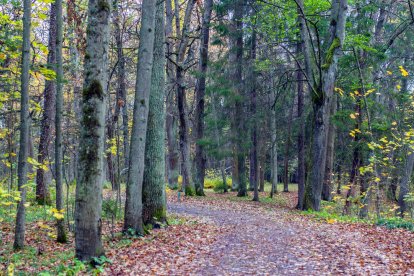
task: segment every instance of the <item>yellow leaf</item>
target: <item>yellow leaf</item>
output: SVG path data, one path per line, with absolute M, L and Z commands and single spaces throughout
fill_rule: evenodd
M 400 71 L 402 76 L 405 77 L 407 77 L 409 74 L 403 66 L 399 66 Z
M 388 75 L 392 75 L 393 73 L 394 72 L 388 70 L 386 71 Z
M 330 219 L 326 219 L 326 221 L 328 224 L 332 224 L 336 222 L 336 219 L 328 218 Z

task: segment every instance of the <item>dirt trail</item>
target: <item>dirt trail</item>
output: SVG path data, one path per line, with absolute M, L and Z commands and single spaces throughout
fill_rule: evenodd
M 197 263 L 201 264 L 198 271 L 194 271 L 194 275 L 336 275 L 340 274 L 353 275 L 389 275 L 414 274 L 414 269 L 401 271 L 398 266 L 394 266 L 389 262 L 398 260 L 403 257 L 391 252 L 386 254 L 378 245 L 372 243 L 372 238 L 366 232 L 367 228 L 349 227 L 349 225 L 320 223 L 281 208 L 265 208 L 259 205 L 245 203 L 240 206 L 240 202 L 233 204 L 227 202 L 191 201 L 193 202 L 169 203 L 169 211 L 172 213 L 190 215 L 203 220 L 207 220 L 228 230 L 211 246 L 212 249 L 208 255 L 197 255 Z M 379 229 L 387 234 L 392 234 L 387 230 Z M 412 262 L 412 260 L 401 260 L 407 262 Z

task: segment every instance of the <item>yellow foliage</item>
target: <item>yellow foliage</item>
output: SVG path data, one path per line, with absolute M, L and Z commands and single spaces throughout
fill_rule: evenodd
M 402 76 L 405 77 L 407 77 L 409 74 L 403 66 L 399 66 L 400 71 Z

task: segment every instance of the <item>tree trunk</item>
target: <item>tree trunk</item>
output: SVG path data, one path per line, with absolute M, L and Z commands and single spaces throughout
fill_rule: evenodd
M 179 172 L 178 168 L 179 160 L 179 155 L 177 147 L 177 135 L 176 104 L 174 95 L 175 87 L 174 65 L 171 60 L 174 47 L 173 32 L 172 26 L 174 14 L 172 8 L 171 0 L 166 0 L 166 26 L 165 24 L 167 41 L 167 54 L 170 59 L 167 60 L 167 75 L 168 79 L 167 86 L 167 96 L 166 107 L 167 111 L 166 116 L 167 150 L 167 170 L 168 184 L 169 188 L 174 189 L 178 188 L 178 180 Z
M 154 53 L 154 62 L 152 70 L 151 85 L 149 103 L 148 126 L 146 139 L 145 156 L 145 162 L 143 188 L 143 220 L 144 224 L 151 224 L 156 227 L 159 222 L 166 222 L 165 180 L 165 113 L 164 101 L 165 97 L 165 55 L 164 8 L 164 2 L 157 2 L 155 28 Z
M 128 116 L 127 95 L 126 86 L 125 57 L 123 51 L 123 42 L 121 24 L 121 17 L 119 13 L 118 0 L 116 0 L 114 4 L 114 13 L 113 11 L 114 20 L 115 36 L 117 53 L 118 63 L 118 72 L 117 101 L 115 104 L 116 107 L 113 122 L 114 126 L 118 121 L 119 113 L 122 112 L 122 123 L 123 145 L 124 162 L 124 166 L 127 167 L 129 162 L 129 137 Z
M 213 4 L 213 0 L 206 0 L 204 3 L 204 9 L 201 36 L 199 71 L 199 75 L 195 92 L 196 94 L 196 108 L 195 112 L 196 126 L 195 170 L 195 183 L 196 195 L 204 196 L 204 183 L 206 161 L 203 144 L 199 141 L 204 138 L 204 109 L 205 99 L 204 101 L 206 86 L 206 78 L 208 58 L 209 34 L 210 29 L 209 29 Z
M 147 124 L 149 108 L 149 100 L 151 85 L 153 62 L 154 40 L 155 17 L 156 1 L 150 0 L 144 0 L 142 6 L 142 17 L 140 33 L 140 40 L 138 56 L 137 77 L 136 82 L 132 132 L 131 137 L 128 172 L 128 176 L 126 192 L 125 215 L 123 229 L 125 233 L 132 233 L 140 235 L 144 235 L 142 215 L 142 187 L 144 172 L 145 149 L 146 141 Z
M 50 143 L 52 139 L 53 126 L 55 107 L 54 108 L 55 102 L 56 84 L 55 80 L 45 80 L 43 113 L 38 151 L 37 160 L 40 164 L 44 164 L 48 161 L 49 155 Z M 49 33 L 48 52 L 48 56 L 47 60 L 48 64 L 48 69 L 56 70 L 56 34 L 57 30 L 56 23 L 56 4 L 52 2 L 50 10 Z M 36 175 L 36 200 L 39 205 L 51 205 L 50 195 L 48 191 L 49 179 L 47 176 L 47 172 L 42 167 L 38 167 Z
M 82 99 L 82 116 L 79 149 L 78 172 L 76 189 L 75 212 L 75 235 L 76 257 L 82 261 L 89 261 L 104 254 L 101 237 L 102 223 L 101 217 L 102 201 L 102 186 L 104 178 L 103 161 L 103 156 L 105 140 L 105 115 L 107 91 L 107 79 L 109 36 L 109 25 L 111 2 L 107 0 L 90 0 L 88 7 L 87 43 L 85 57 L 84 72 L 85 78 Z
M 404 217 L 404 213 L 405 213 L 407 209 L 407 205 L 405 201 L 405 196 L 408 194 L 409 190 L 409 185 L 411 178 L 413 170 L 414 162 L 414 154 L 410 148 L 409 150 L 411 153 L 407 156 L 403 173 L 400 183 L 400 188 L 398 200 L 399 208 L 398 212 L 401 217 Z
M 256 32 L 253 30 L 251 41 L 250 58 L 251 65 L 249 69 L 250 71 L 251 92 L 250 93 L 250 111 L 252 123 L 251 136 L 251 141 L 252 145 L 250 155 L 250 188 L 254 190 L 253 201 L 259 201 L 258 184 L 258 150 L 257 123 L 257 118 L 256 120 L 257 112 L 257 101 L 256 78 L 255 68 L 254 66 L 256 58 Z
M 347 0 L 337 0 L 332 3 L 332 9 L 331 22 L 328 37 L 326 41 L 329 46 L 325 54 L 324 63 L 321 67 L 321 77 L 320 84 L 314 90 L 312 94 L 312 99 L 314 115 L 314 124 L 311 154 L 312 162 L 312 166 L 309 173 L 307 190 L 305 196 L 305 202 L 304 207 L 307 209 L 320 210 L 321 195 L 326 161 L 326 155 L 327 135 L 330 112 L 330 104 L 334 90 L 335 80 L 336 82 L 338 60 L 344 39 L 345 33 L 345 25 L 347 13 Z
M 63 82 L 64 78 L 62 49 L 63 35 L 63 25 L 62 4 L 62 0 L 55 0 L 56 10 L 56 70 L 57 75 L 56 98 L 55 127 L 56 132 L 55 143 L 55 171 L 56 193 L 56 208 L 62 215 L 64 209 L 63 192 L 62 161 L 63 163 L 62 144 L 62 122 L 63 100 Z M 67 238 L 64 226 L 64 218 L 60 219 L 57 219 L 57 241 L 63 243 L 67 242 Z
M 291 127 L 293 119 L 294 103 L 293 103 L 291 107 L 289 112 L 289 116 L 287 126 L 287 140 L 285 146 L 284 166 L 284 175 L 283 179 L 284 183 L 284 187 L 283 192 L 289 192 L 289 181 L 290 183 L 289 174 L 289 156 L 291 140 Z
M 362 164 L 362 157 L 360 141 L 361 137 L 360 133 L 356 133 L 354 139 L 354 145 L 352 165 L 350 173 L 350 178 L 349 182 L 350 186 L 347 192 L 345 204 L 343 214 L 349 215 L 351 211 L 351 203 L 352 203 L 349 199 L 355 192 L 355 186 L 356 178 L 359 174 L 359 169 Z M 362 119 L 361 109 L 362 101 L 361 96 L 359 96 L 357 100 L 355 112 L 359 114 L 358 119 L 355 124 L 355 129 L 361 129 Z
M 234 12 L 231 24 L 230 41 L 230 51 L 229 55 L 230 71 L 230 75 L 229 77 L 233 84 L 232 90 L 235 97 L 235 105 L 233 122 L 234 134 L 233 141 L 235 145 L 234 150 L 234 154 L 237 159 L 237 170 L 239 178 L 238 188 L 238 192 L 237 196 L 247 196 L 246 175 L 245 154 L 246 156 L 242 132 L 243 134 L 246 131 L 244 121 L 244 106 L 243 108 L 244 99 L 242 83 L 243 49 L 243 22 L 242 22 L 244 11 L 245 0 L 236 0 L 233 4 Z
M 29 89 L 30 67 L 30 44 L 31 22 L 31 0 L 24 0 L 23 5 L 24 12 L 23 17 L 23 32 L 22 55 L 21 80 L 21 99 L 20 106 L 21 104 L 20 121 L 20 145 L 18 163 L 18 189 L 20 193 L 20 199 L 17 208 L 14 243 L 13 246 L 15 250 L 19 250 L 24 247 L 25 237 L 25 212 L 26 190 L 25 186 L 27 181 L 28 165 L 27 159 L 28 157 L 29 127 L 30 123 L 29 110 Z
M 271 165 L 272 181 L 272 185 L 270 195 L 271 199 L 273 196 L 273 194 L 278 193 L 277 187 L 278 183 L 278 164 L 277 157 L 278 159 L 277 150 L 277 134 L 276 117 L 276 113 L 274 109 L 272 109 L 271 112 L 270 120 L 271 138 L 272 143 L 271 144 Z
M 334 162 L 335 143 L 336 127 L 332 121 L 332 118 L 330 118 L 328 134 L 327 141 L 327 152 L 325 169 L 325 173 L 322 191 L 322 199 L 326 201 L 331 201 L 332 199 L 333 182 Z M 337 107 L 336 97 L 334 96 L 331 103 L 331 107 L 330 113 L 332 117 L 336 112 L 336 105 Z
M 178 49 L 176 68 L 177 96 L 177 101 L 179 116 L 179 139 L 181 159 L 181 170 L 183 179 L 182 190 L 187 195 L 195 195 L 195 188 L 191 173 L 190 147 L 189 134 L 189 122 L 188 115 L 186 112 L 186 92 L 185 79 L 184 60 L 189 40 L 189 35 L 188 33 L 190 28 L 192 12 L 196 2 L 196 0 L 190 0 L 187 5 L 185 13 L 180 43 Z
M 304 68 L 299 68 L 299 64 L 297 64 L 298 69 L 297 76 L 298 83 L 297 85 L 298 101 L 297 114 L 299 122 L 298 145 L 298 201 L 297 208 L 301 210 L 304 209 L 305 191 L 306 178 L 305 137 L 306 130 L 305 123 L 306 120 L 304 112 L 304 91 L 303 82 L 298 81 L 305 77 L 309 94 L 313 93 L 312 87 L 314 84 L 314 80 L 311 59 L 311 36 L 308 31 L 304 10 L 304 5 L 303 0 L 297 0 L 298 23 L 300 32 L 300 41 L 297 45 L 297 54 L 302 53 L 304 57 Z

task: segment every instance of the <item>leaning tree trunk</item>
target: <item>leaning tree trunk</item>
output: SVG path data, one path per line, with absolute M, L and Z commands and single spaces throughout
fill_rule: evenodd
M 144 234 L 142 215 L 142 187 L 144 172 L 145 149 L 146 141 L 147 124 L 149 108 L 149 98 L 150 94 L 153 62 L 154 38 L 156 0 L 144 0 L 142 6 L 142 17 L 140 33 L 140 41 L 138 57 L 138 63 L 133 118 L 133 124 L 131 137 L 126 195 L 124 226 L 124 232 L 128 233 L 132 232 L 140 235 Z
M 25 186 L 27 181 L 28 165 L 27 158 L 28 160 L 29 128 L 30 123 L 29 112 L 29 88 L 30 66 L 30 43 L 31 21 L 31 0 L 24 0 L 23 30 L 22 56 L 21 79 L 21 96 L 20 127 L 20 145 L 18 163 L 18 189 L 20 193 L 20 200 L 17 207 L 16 222 L 15 228 L 14 249 L 17 250 L 24 248 L 25 234 L 25 212 L 26 190 Z
M 102 201 L 102 186 L 104 178 L 103 161 L 103 156 L 105 140 L 105 115 L 107 91 L 107 79 L 109 36 L 109 24 L 111 4 L 110 0 L 90 0 L 88 9 L 87 44 L 86 48 L 84 70 L 85 78 L 83 87 L 82 104 L 82 116 L 80 134 L 78 169 L 75 206 L 75 235 L 76 257 L 82 261 L 89 261 L 104 254 L 104 250 L 101 239 L 102 223 L 101 217 Z
M 330 103 L 332 100 L 337 73 L 338 60 L 344 40 L 345 32 L 345 25 L 347 13 L 347 0 L 337 0 L 332 3 L 332 9 L 331 22 L 327 41 L 329 46 L 325 54 L 324 63 L 320 68 L 322 72 L 320 83 L 314 90 L 312 94 L 312 99 L 314 115 L 314 122 L 312 146 L 311 150 L 312 166 L 309 173 L 307 190 L 305 196 L 305 201 L 304 208 L 320 211 L 321 196 L 326 160 L 327 133 L 328 129 L 330 114 Z
M 64 80 L 62 49 L 63 31 L 62 0 L 56 0 L 56 18 L 57 22 L 56 39 L 56 69 L 57 76 L 56 99 L 55 126 L 56 133 L 55 136 L 55 170 L 56 192 L 56 208 L 62 215 L 64 208 L 63 196 L 62 165 L 63 158 L 62 149 L 62 122 L 63 100 L 63 78 Z M 64 218 L 57 218 L 57 241 L 63 243 L 67 242 L 67 239 L 64 226 Z
M 199 67 L 199 72 L 200 76 L 197 81 L 196 92 L 196 108 L 195 112 L 196 126 L 195 170 L 195 189 L 196 195 L 203 196 L 204 194 L 204 184 L 206 160 L 203 145 L 201 141 L 204 137 L 204 109 L 205 99 L 204 101 L 206 86 L 206 78 L 208 58 L 208 54 L 210 23 L 213 4 L 213 0 L 206 0 L 204 4 L 204 10 L 201 34 L 200 56 Z
M 165 109 L 164 105 L 165 91 L 165 50 L 164 46 L 165 42 L 164 23 L 164 2 L 157 2 L 155 28 L 154 53 L 154 62 L 152 70 L 151 85 L 149 103 L 148 127 L 147 131 L 145 153 L 145 162 L 143 186 L 143 220 L 144 224 L 151 224 L 155 226 L 160 222 L 162 223 L 166 222 L 165 176 L 165 131 L 164 127 L 165 121 Z
M 44 164 L 48 161 L 49 155 L 50 144 L 52 137 L 55 102 L 56 84 L 55 80 L 46 80 L 44 92 L 43 98 L 44 97 L 43 115 L 41 123 L 41 128 L 37 159 L 40 164 Z M 56 3 L 52 3 L 50 11 L 49 31 L 48 54 L 47 63 L 48 61 L 48 69 L 56 70 L 56 34 L 57 30 L 56 23 Z M 48 184 L 49 179 L 46 171 L 41 167 L 37 168 L 36 179 L 36 201 L 41 205 L 45 204 L 50 205 L 51 203 L 50 195 L 48 191 Z

